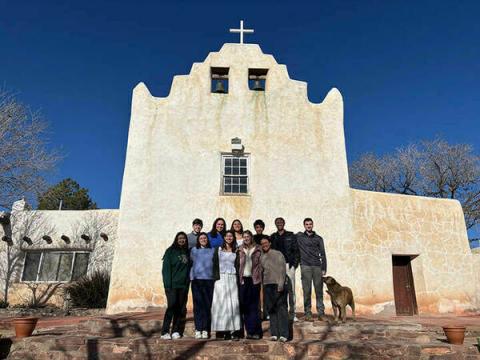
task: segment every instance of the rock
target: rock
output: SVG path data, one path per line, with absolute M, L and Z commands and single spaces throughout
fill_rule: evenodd
M 415 338 L 415 342 L 419 344 L 427 344 L 431 342 L 431 340 L 430 336 L 426 335 L 420 335 Z

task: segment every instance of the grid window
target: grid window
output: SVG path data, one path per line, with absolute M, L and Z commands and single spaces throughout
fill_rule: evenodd
M 22 277 L 22 281 L 46 282 L 67 282 L 77 280 L 82 276 L 86 275 L 88 267 L 88 260 L 91 253 L 85 252 L 76 252 L 40 251 L 36 252 L 31 251 L 26 252 L 23 272 Z
M 248 158 L 244 156 L 240 157 L 235 156 L 231 155 L 223 155 L 223 194 L 248 194 Z

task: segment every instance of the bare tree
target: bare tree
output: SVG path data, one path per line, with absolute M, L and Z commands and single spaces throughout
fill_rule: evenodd
M 393 192 L 393 176 L 392 165 L 394 162 L 389 156 L 379 157 L 371 153 L 366 153 L 360 157 L 360 159 L 352 164 L 350 168 L 350 177 L 352 184 L 361 189 L 383 192 Z
M 23 244 L 35 245 L 41 242 L 42 236 L 46 235 L 50 235 L 54 233 L 55 229 L 41 213 L 37 211 L 20 211 L 18 212 L 12 212 L 10 216 L 10 221 L 8 225 L 3 225 L 3 245 L 6 251 L 1 251 L 0 262 L 0 280 L 3 289 L 3 301 L 7 303 L 10 288 L 13 282 L 19 277 L 24 253 L 23 248 Z
M 88 248 L 91 252 L 91 256 L 89 260 L 89 273 L 99 270 L 103 271 L 110 272 L 111 264 L 113 257 L 113 248 L 112 241 L 116 233 L 116 225 L 110 213 L 101 211 L 96 211 L 94 212 L 87 212 L 81 219 L 72 225 L 71 232 L 75 238 L 81 238 L 83 235 L 88 241 Z
M 7 208 L 14 200 L 24 196 L 34 198 L 41 190 L 45 189 L 45 183 L 44 174 L 54 168 L 60 157 L 55 151 L 48 150 L 46 137 L 47 125 L 38 112 L 33 112 L 25 105 L 17 101 L 13 95 L 0 89 L 0 208 Z
M 418 166 L 420 157 L 420 153 L 416 145 L 410 145 L 404 148 L 400 148 L 395 151 L 394 155 L 390 157 L 392 163 L 389 167 L 389 171 L 393 172 L 390 177 L 392 180 L 391 188 L 394 190 L 392 192 L 411 195 L 419 195 L 421 185 L 418 174 Z
M 472 229 L 480 225 L 480 157 L 474 153 L 472 146 L 467 144 L 450 145 L 444 140 L 438 139 L 431 141 L 425 141 L 402 148 L 397 149 L 392 155 L 377 156 L 369 153 L 362 156 L 349 167 L 351 187 L 368 190 L 434 197 L 455 199 L 459 200 L 463 208 L 467 229 Z
M 32 282 L 26 284 L 26 285 L 30 292 L 28 296 L 23 297 L 23 303 L 30 308 L 34 308 L 41 307 L 47 305 L 49 299 L 56 293 L 58 289 L 64 287 L 62 283 L 47 283 L 49 284 Z

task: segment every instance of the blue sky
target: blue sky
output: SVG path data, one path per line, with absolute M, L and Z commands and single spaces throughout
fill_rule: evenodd
M 255 34 L 246 36 L 246 42 L 259 43 L 265 53 L 273 54 L 278 62 L 287 64 L 291 78 L 308 81 L 310 101 L 320 102 L 331 87 L 338 87 L 344 96 L 347 153 L 350 161 L 367 151 L 383 153 L 417 140 L 441 136 L 450 142 L 471 143 L 479 152 L 480 110 L 480 1 L 322 1 L 176 1 L 172 2 L 150 1 L 0 1 L 0 84 L 17 94 L 20 100 L 41 111 L 51 125 L 51 144 L 65 152 L 66 157 L 52 177 L 52 183 L 70 176 L 88 189 L 101 208 L 117 208 L 119 203 L 130 112 L 131 91 L 138 82 L 144 81 L 154 96 L 167 96 L 173 75 L 188 73 L 193 62 L 202 61 L 210 51 L 217 51 L 225 42 L 238 42 L 238 35 L 229 34 L 228 29 L 239 25 L 239 20 L 244 18 L 246 27 L 255 28 Z

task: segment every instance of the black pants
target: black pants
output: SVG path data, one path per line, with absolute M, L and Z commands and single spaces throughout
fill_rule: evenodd
M 184 333 L 186 324 L 187 312 L 188 294 L 190 287 L 190 282 L 187 286 L 186 291 L 186 296 L 184 304 L 182 311 L 180 323 L 179 333 L 182 334 Z
M 214 280 L 200 280 L 196 279 L 192 281 L 192 294 L 193 300 L 195 329 L 198 331 L 205 331 L 210 332 L 211 322 L 211 309 L 213 297 L 214 285 Z
M 167 300 L 167 309 L 165 313 L 164 318 L 162 330 L 162 334 L 170 333 L 170 325 L 173 319 L 172 333 L 177 332 L 181 335 L 183 335 L 183 331 L 185 327 L 185 318 L 183 315 L 183 310 L 187 301 L 188 297 L 188 286 L 187 288 L 171 289 L 165 289 Z
M 260 296 L 260 284 L 254 285 L 251 277 L 243 277 L 244 284 L 239 286 L 240 307 L 240 311 L 242 319 L 242 323 L 244 324 L 246 331 L 248 335 L 257 335 L 261 336 L 262 334 L 261 322 L 258 311 Z
M 270 330 L 271 336 L 284 337 L 288 339 L 289 335 L 289 329 L 287 305 L 287 289 L 285 288 L 280 292 L 277 291 L 279 285 L 275 284 L 266 284 L 264 287 L 264 297 L 265 303 L 268 313 L 270 317 Z

